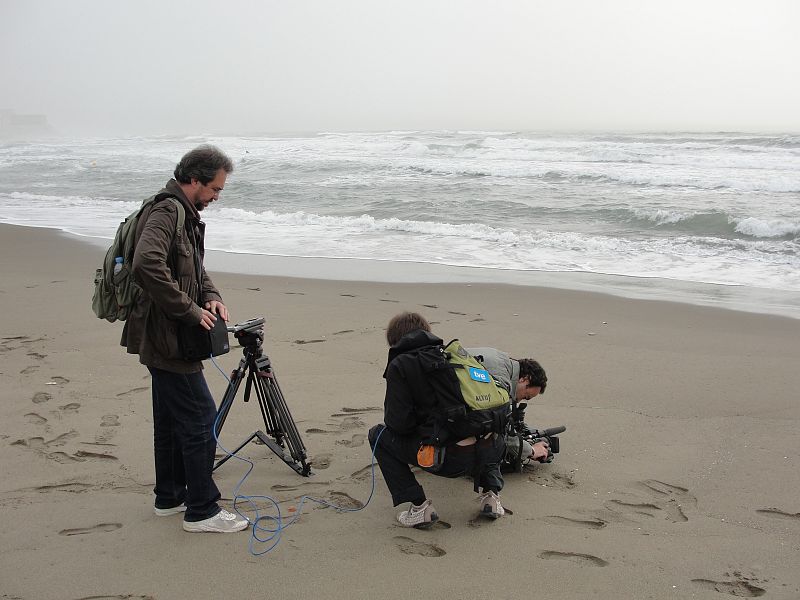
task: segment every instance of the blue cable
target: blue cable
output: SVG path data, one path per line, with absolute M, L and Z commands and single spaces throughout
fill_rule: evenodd
M 381 435 L 385 432 L 385 427 L 381 430 L 376 439 L 371 455 L 371 490 L 367 501 L 360 507 L 356 508 L 342 507 L 324 500 L 305 495 L 301 496 L 294 515 L 287 522 L 282 515 L 279 502 L 267 495 L 250 496 L 238 493 L 245 481 L 254 468 L 254 463 L 229 451 L 220 443 L 217 433 L 217 426 L 220 415 L 223 413 L 221 405 L 213 426 L 214 439 L 219 447 L 227 456 L 244 462 L 249 465 L 245 473 L 233 489 L 233 507 L 237 514 L 248 521 L 251 525 L 251 535 L 248 545 L 248 549 L 253 556 L 259 556 L 267 553 L 274 549 L 280 542 L 283 531 L 295 522 L 300 516 L 306 500 L 333 508 L 339 512 L 359 512 L 368 506 L 374 494 L 375 488 L 375 450 Z M 276 516 L 260 513 L 256 499 L 270 502 L 274 508 Z M 240 501 L 251 506 L 255 516 L 253 519 L 243 514 L 238 507 Z M 209 358 L 229 384 L 230 380 L 213 357 Z M 271 544 L 266 548 L 259 551 L 254 550 L 256 543 Z M 274 523 L 274 527 L 264 526 L 260 522 Z M 266 537 L 259 537 L 259 532 L 268 533 Z

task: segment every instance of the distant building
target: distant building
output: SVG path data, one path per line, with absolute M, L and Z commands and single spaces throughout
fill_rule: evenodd
M 17 114 L 15 111 L 7 109 L 0 109 L 0 138 L 5 139 L 19 139 L 48 136 L 54 133 L 53 129 L 48 122 L 46 115 L 38 114 Z

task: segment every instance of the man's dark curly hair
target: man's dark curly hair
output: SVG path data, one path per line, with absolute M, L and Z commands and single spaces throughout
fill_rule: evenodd
M 544 394 L 547 383 L 547 376 L 542 366 L 535 360 L 528 358 L 518 360 L 520 367 L 520 379 L 526 378 L 528 382 L 528 387 L 541 387 L 540 394 Z
M 230 174 L 234 168 L 231 159 L 219 149 L 211 145 L 201 145 L 185 154 L 177 165 L 174 171 L 174 177 L 181 184 L 190 184 L 192 179 L 197 179 L 201 184 L 206 185 L 214 179 L 220 169 Z
M 395 316 L 391 319 L 386 329 L 386 339 L 390 347 L 396 345 L 403 336 L 413 331 L 418 330 L 431 331 L 430 323 L 420 314 L 406 311 Z

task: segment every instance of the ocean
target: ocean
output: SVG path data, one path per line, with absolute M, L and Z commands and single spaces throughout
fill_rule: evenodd
M 316 134 L 82 139 L 0 143 L 0 223 L 59 229 L 94 241 L 111 239 L 120 220 L 166 183 L 179 157 L 197 144 L 211 142 L 230 154 L 236 166 L 219 201 L 204 211 L 208 248 L 225 252 L 234 271 L 238 254 L 248 269 L 263 273 L 282 268 L 276 257 L 341 260 L 293 263 L 321 266 L 302 271 L 304 275 L 347 279 L 406 280 L 476 280 L 591 289 L 630 296 L 685 301 L 800 317 L 800 136 L 731 133 L 571 134 L 469 131 L 395 131 L 372 133 L 321 132 Z

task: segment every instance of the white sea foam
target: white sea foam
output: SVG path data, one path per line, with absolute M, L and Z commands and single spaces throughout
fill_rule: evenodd
M 800 224 L 800 138 L 789 136 L 670 134 L 644 135 L 558 135 L 493 132 L 401 132 L 331 133 L 303 136 L 196 136 L 177 138 L 99 139 L 0 146 L 0 222 L 60 228 L 73 233 L 110 238 L 121 220 L 164 183 L 182 152 L 203 141 L 218 144 L 233 157 L 236 167 L 220 200 L 202 214 L 208 225 L 207 247 L 242 253 L 361 258 L 526 270 L 579 271 L 800 290 L 798 247 Z
M 747 235 L 762 238 L 774 238 L 788 236 L 796 236 L 800 235 L 800 222 L 790 222 L 776 219 L 766 220 L 750 217 L 736 221 L 735 231 Z

